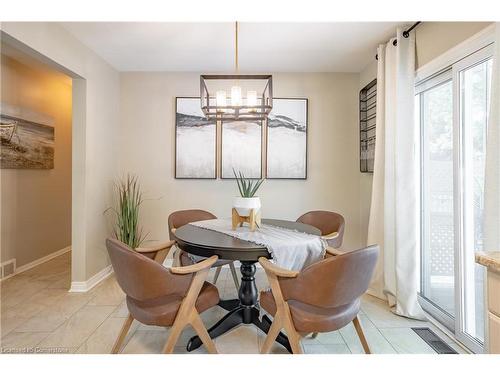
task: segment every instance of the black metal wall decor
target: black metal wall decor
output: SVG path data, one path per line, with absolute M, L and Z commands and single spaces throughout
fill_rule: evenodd
M 360 171 L 363 173 L 373 173 L 375 151 L 376 133 L 377 89 L 377 80 L 374 79 L 360 91 Z

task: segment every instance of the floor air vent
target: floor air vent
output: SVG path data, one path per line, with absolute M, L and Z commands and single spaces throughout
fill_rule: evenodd
M 434 350 L 439 354 L 459 354 L 442 340 L 429 328 L 412 328 L 413 331 L 423 340 Z
M 0 279 L 5 279 L 14 274 L 16 270 L 16 262 L 15 258 L 0 264 Z

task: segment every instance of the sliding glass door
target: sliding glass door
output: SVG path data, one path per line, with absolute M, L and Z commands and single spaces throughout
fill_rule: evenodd
M 459 97 L 458 113 L 460 128 L 462 133 L 460 138 L 461 158 L 459 165 L 462 181 L 461 186 L 461 217 L 460 256 L 459 260 L 461 283 L 461 292 L 457 299 L 461 305 L 459 329 L 456 335 L 471 346 L 481 345 L 484 340 L 484 324 L 485 320 L 484 301 L 484 268 L 476 264 L 474 258 L 474 252 L 483 250 L 483 229 L 484 191 L 484 177 L 486 150 L 487 117 L 489 110 L 492 61 L 488 53 L 483 52 L 464 60 L 455 66 L 455 74 L 457 78 Z
M 422 245 L 421 262 L 422 267 L 421 278 L 421 294 L 428 303 L 428 307 L 437 310 L 441 316 L 440 320 L 451 329 L 455 313 L 454 241 L 454 199 L 453 172 L 454 168 L 453 125 L 453 83 L 451 77 L 451 72 L 447 72 L 433 82 L 429 82 L 427 88 L 419 95 L 422 144 L 421 150 L 422 172 L 421 196 L 422 200 L 422 223 L 421 241 Z
M 484 339 L 484 270 L 474 262 L 474 253 L 481 250 L 483 241 L 482 216 L 484 205 L 484 175 L 487 121 L 489 105 L 491 73 L 491 48 L 488 47 L 452 65 L 449 69 L 418 85 L 416 90 L 417 120 L 421 130 L 421 271 L 420 300 L 424 309 L 455 334 L 456 338 L 473 351 L 480 353 Z

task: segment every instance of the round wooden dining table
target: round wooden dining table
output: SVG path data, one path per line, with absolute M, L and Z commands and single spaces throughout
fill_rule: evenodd
M 241 261 L 241 281 L 237 299 L 231 300 L 221 300 L 218 305 L 229 312 L 208 330 L 210 337 L 215 338 L 242 324 L 253 324 L 267 334 L 272 322 L 266 314 L 259 318 L 260 312 L 258 301 L 258 293 L 255 281 L 256 263 L 260 257 L 272 258 L 266 247 L 255 243 L 238 239 L 222 233 L 187 224 L 175 230 L 175 237 L 178 247 L 182 250 L 195 255 L 206 257 L 216 255 L 221 259 Z M 307 224 L 283 220 L 263 219 L 261 224 L 265 224 L 315 235 L 321 235 L 320 230 Z M 191 351 L 200 347 L 202 343 L 198 336 L 194 336 L 188 341 L 187 350 Z M 291 349 L 286 335 L 280 333 L 276 340 L 291 353 Z

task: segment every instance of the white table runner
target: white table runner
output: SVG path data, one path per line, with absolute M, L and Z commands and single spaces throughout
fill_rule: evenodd
M 210 219 L 212 220 L 196 221 L 189 224 L 202 228 L 215 231 L 243 240 L 252 242 L 266 247 L 272 256 L 272 261 L 280 267 L 291 270 L 295 270 L 299 271 L 311 264 L 323 259 L 325 254 L 327 243 L 319 236 L 301 232 L 294 230 L 265 224 L 261 224 L 260 228 L 253 232 L 247 226 L 239 227 L 235 230 L 232 230 L 232 226 L 231 219 Z

